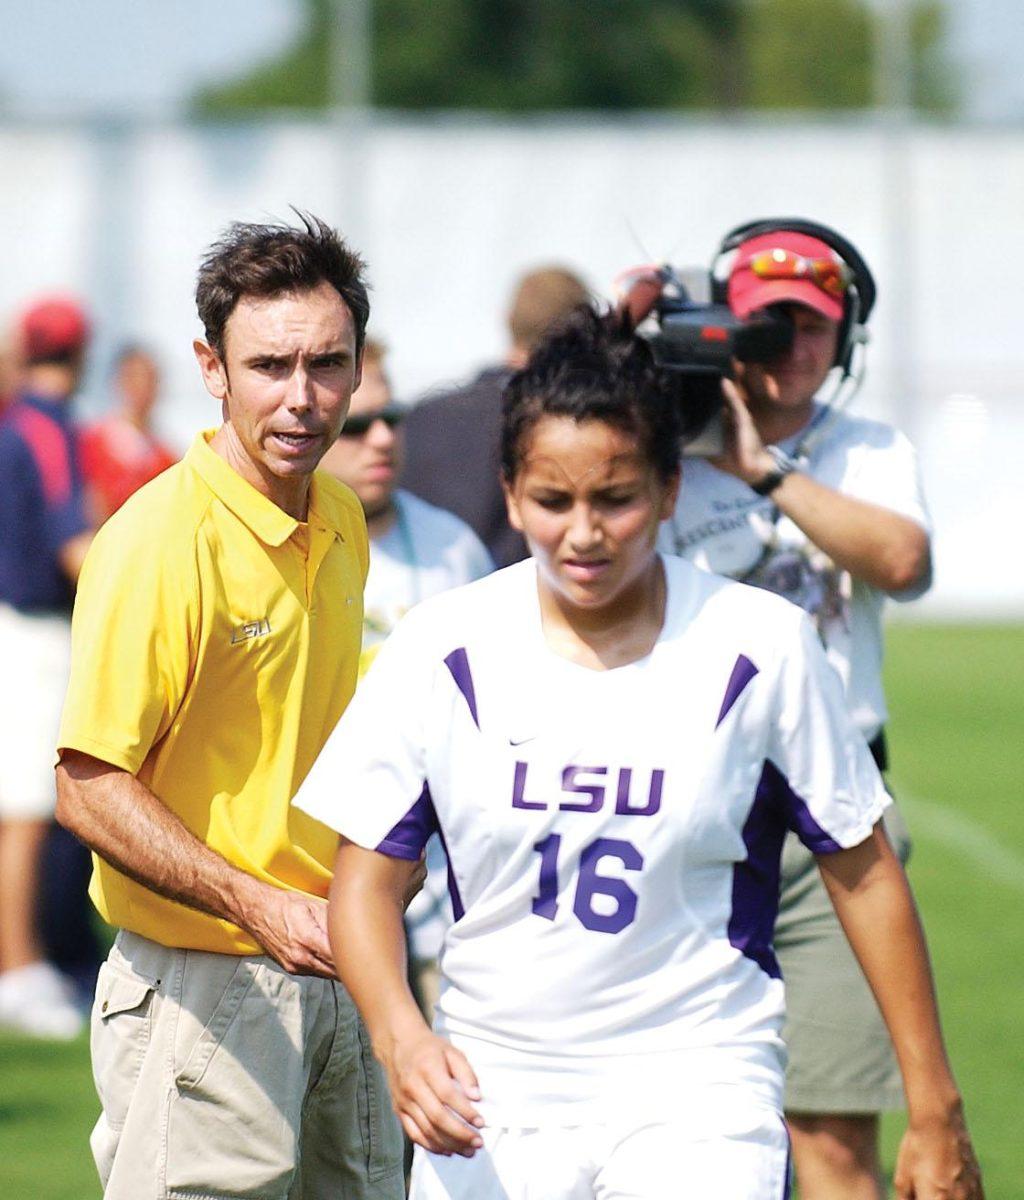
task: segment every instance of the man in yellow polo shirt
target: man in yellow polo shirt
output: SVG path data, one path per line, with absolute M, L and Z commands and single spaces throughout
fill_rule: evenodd
M 223 425 L 198 437 L 184 460 L 137 493 L 100 531 L 81 575 L 73 625 L 72 672 L 59 743 L 58 818 L 94 850 L 93 897 L 102 915 L 121 929 L 98 982 L 92 1033 L 94 1069 L 103 1110 L 91 1140 L 107 1200 L 177 1197 L 327 1200 L 402 1197 L 401 1142 L 381 1076 L 350 1000 L 336 981 L 325 925 L 326 897 L 337 838 L 289 802 L 352 694 L 357 674 L 368 539 L 355 495 L 315 467 L 338 433 L 358 379 L 368 303 L 361 260 L 320 220 L 304 216 L 302 227 L 235 225 L 210 249 L 200 268 L 196 299 L 206 336 L 194 346 L 207 390 L 222 405 Z

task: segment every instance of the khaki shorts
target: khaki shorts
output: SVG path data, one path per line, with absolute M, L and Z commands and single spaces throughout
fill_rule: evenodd
M 880 1012 L 833 909 L 813 856 L 792 833 L 787 837 L 783 852 L 780 908 L 774 941 L 786 988 L 786 1019 L 782 1034 L 789 1052 L 785 1097 L 785 1111 L 795 1113 L 867 1114 L 904 1107 L 901 1079 L 891 1041 Z M 898 856 L 904 863 L 909 853 L 909 836 L 898 810 L 893 805 L 886 813 L 885 826 Z
M 239 957 L 168 948 L 122 930 L 100 972 L 92 1018 L 92 1067 L 103 1110 L 90 1140 L 107 1200 L 341 1200 L 399 1200 L 404 1195 L 401 1138 L 381 1073 L 350 998 L 340 985 L 319 978 L 291 976 L 267 957 Z

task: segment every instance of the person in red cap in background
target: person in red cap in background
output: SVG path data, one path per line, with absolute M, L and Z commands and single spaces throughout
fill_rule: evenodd
M 886 597 L 906 601 L 926 592 L 931 580 L 930 527 L 913 449 L 905 437 L 887 425 L 844 413 L 837 398 L 856 384 L 852 366 L 875 295 L 874 280 L 855 248 L 833 230 L 804 221 L 782 219 L 742 225 L 724 240 L 718 261 L 733 253 L 724 293 L 736 316 L 781 315 L 793 325 L 791 349 L 764 365 L 737 364 L 735 384 L 726 384 L 724 451 L 717 457 L 688 459 L 677 509 L 661 530 L 661 547 L 708 569 L 779 593 L 809 612 L 844 686 L 850 709 L 881 769 L 886 767 L 881 615 Z M 785 1103 L 802 1200 L 877 1200 L 883 1195 L 878 1148 L 879 1111 L 904 1105 L 891 1043 L 876 1004 L 846 944 L 811 856 L 790 834 L 785 848 L 775 946 L 787 987 L 787 1022 L 783 1032 L 789 1053 Z M 899 814 L 890 808 L 885 819 L 889 837 L 904 860 L 910 846 Z M 821 402 L 831 377 L 836 388 Z M 929 1115 L 910 1112 L 911 1124 Z
M 127 345 L 120 350 L 115 360 L 113 375 L 117 401 L 116 407 L 101 419 L 84 430 L 81 439 L 82 466 L 99 518 L 104 521 L 137 490 L 177 461 L 177 456 L 161 443 L 152 429 L 152 414 L 159 395 L 159 369 L 153 355 L 140 345 Z
M 90 328 L 83 310 L 71 299 L 56 297 L 38 301 L 23 314 L 15 334 L 22 367 L 14 398 L 0 414 L 0 691 L 0 1024 L 37 1036 L 67 1038 L 75 1036 L 83 1023 L 67 981 L 45 958 L 37 922 L 41 848 L 55 808 L 54 750 L 69 666 L 71 612 L 74 587 L 91 536 L 69 407 L 79 383 Z

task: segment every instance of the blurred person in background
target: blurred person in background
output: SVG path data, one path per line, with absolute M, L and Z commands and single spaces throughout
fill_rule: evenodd
M 791 321 L 794 335 L 791 349 L 765 365 L 741 364 L 727 405 L 725 451 L 720 457 L 686 459 L 684 486 L 672 519 L 662 527 L 661 546 L 711 571 L 781 594 L 809 613 L 844 688 L 852 715 L 881 770 L 887 767 L 882 679 L 882 612 L 886 598 L 909 601 L 926 592 L 931 580 L 930 527 L 914 451 L 907 438 L 886 424 L 850 415 L 819 399 L 830 376 L 840 389 L 851 379 L 851 361 L 874 300 L 874 280 L 855 248 L 828 227 L 783 219 L 743 225 L 724 239 L 718 260 L 733 252 L 724 297 L 737 317 L 779 312 Z M 904 1106 L 899 1071 L 881 1014 L 835 916 L 812 855 L 791 833 L 785 845 L 775 947 L 787 987 L 787 1018 L 783 1033 L 789 1052 L 785 1104 L 802 1200 L 876 1200 L 883 1195 L 878 1147 L 879 1111 Z M 906 830 L 895 806 L 885 814 L 888 835 L 903 862 L 910 850 Z
M 0 1024 L 42 1037 L 71 1038 L 83 1024 L 67 982 L 46 959 L 38 925 L 41 851 L 54 810 L 53 753 L 70 660 L 70 618 L 75 585 L 91 536 L 69 407 L 79 385 L 90 330 L 86 315 L 73 300 L 58 297 L 39 300 L 21 316 L 16 339 L 22 365 L 16 394 L 0 416 L 0 686 L 0 952 Z
M 152 428 L 152 415 L 159 396 L 160 372 L 154 356 L 141 345 L 126 345 L 117 354 L 113 374 L 115 405 L 108 414 L 84 430 L 81 437 L 82 466 L 100 521 L 105 520 L 115 511 L 140 487 L 177 461 L 177 456 L 161 443 Z
M 0 333 L 0 412 L 1 414 L 13 397 L 16 386 L 17 373 L 15 356 L 13 348 L 7 335 Z
M 557 265 L 529 271 L 517 284 L 508 313 L 509 346 L 503 363 L 484 368 L 469 384 L 424 397 L 411 412 L 406 423 L 408 451 L 401 483 L 419 497 L 456 514 L 472 527 L 487 548 L 499 568 L 526 557 L 527 551 L 522 536 L 510 526 L 499 480 L 499 450 L 502 390 L 511 373 L 521 368 L 545 333 L 590 299 L 586 286 L 574 273 Z
M 353 394 L 348 416 L 337 441 L 326 453 L 320 465 L 356 492 L 366 516 L 370 545 L 370 562 L 364 595 L 363 651 L 360 671 L 364 674 L 382 643 L 403 615 L 423 599 L 489 574 L 494 568 L 488 552 L 471 528 L 460 518 L 396 487 L 406 448 L 401 422 L 406 411 L 395 405 L 383 362 L 385 348 L 371 337 L 365 345 L 361 384 Z M 446 859 L 436 836 L 427 845 L 428 878 L 421 893 L 411 902 L 405 916 L 409 940 L 411 978 L 417 998 L 431 1018 L 438 991 L 437 959 L 444 932 L 452 918 L 447 883 Z
M 113 371 L 115 405 L 109 413 L 82 431 L 77 439 L 92 518 L 101 525 L 135 491 L 175 462 L 177 457 L 158 440 L 152 429 L 152 414 L 158 399 L 160 376 L 155 357 L 141 345 L 127 344 L 117 353 Z M 93 928 L 88 891 L 92 868 L 89 851 L 63 827 L 55 823 L 50 829 L 43 852 L 43 868 L 40 898 L 40 927 L 48 957 L 76 983 L 82 996 L 91 1000 L 103 955 Z

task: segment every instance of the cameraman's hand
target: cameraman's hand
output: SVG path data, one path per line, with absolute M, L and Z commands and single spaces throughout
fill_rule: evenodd
M 775 462 L 767 452 L 747 405 L 747 393 L 742 382 L 723 379 L 722 388 L 725 403 L 723 414 L 725 437 L 725 449 L 722 455 L 709 458 L 710 463 L 717 468 L 738 478 L 748 484 L 754 484 L 775 469 Z M 767 388 L 775 387 L 774 380 L 765 375 Z

